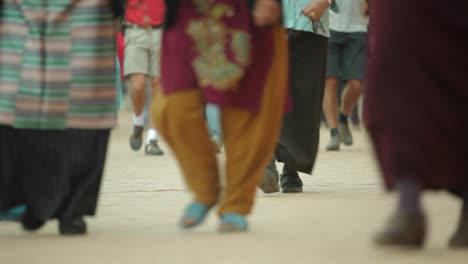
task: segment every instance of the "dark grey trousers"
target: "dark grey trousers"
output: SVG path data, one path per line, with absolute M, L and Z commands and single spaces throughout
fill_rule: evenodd
M 290 38 L 289 48 L 290 56 L 290 92 L 292 100 L 292 110 L 285 115 L 283 125 L 280 141 L 277 148 L 276 155 L 277 160 L 284 163 L 291 169 L 305 173 L 311 174 L 313 169 L 317 154 L 318 149 L 323 96 L 325 85 L 327 56 L 328 38 L 310 32 L 290 31 Z

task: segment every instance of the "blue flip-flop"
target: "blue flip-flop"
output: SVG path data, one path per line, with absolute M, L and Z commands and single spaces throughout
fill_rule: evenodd
M 192 202 L 192 203 L 188 205 L 184 211 L 183 217 L 180 221 L 180 226 L 183 228 L 190 228 L 198 226 L 198 225 L 202 224 L 211 208 L 211 206 L 197 202 Z
M 0 211 L 0 221 L 20 221 L 26 210 L 26 206 L 24 205 L 19 205 L 21 206 L 17 206 L 6 211 Z
M 221 222 L 219 226 L 219 231 L 222 232 L 244 232 L 248 230 L 248 223 L 245 217 L 245 216 L 239 214 L 233 213 L 226 213 L 221 216 Z

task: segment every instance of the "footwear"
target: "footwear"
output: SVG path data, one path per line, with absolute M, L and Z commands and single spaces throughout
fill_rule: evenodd
M 26 211 L 21 220 L 21 223 L 24 230 L 29 231 L 35 231 L 41 228 L 45 223 L 45 221 L 37 217 L 31 210 L 32 209 L 27 208 Z
M 341 141 L 340 136 L 339 134 L 334 134 L 336 135 L 331 136 L 330 141 L 326 148 L 327 151 L 338 151 L 340 148 Z
M 273 193 L 278 192 L 280 191 L 280 187 L 278 182 L 279 178 L 277 168 L 276 170 L 275 160 L 273 160 L 267 167 L 265 171 L 261 182 L 258 187 L 265 193 Z
M 468 211 L 463 211 L 460 217 L 458 226 L 456 231 L 449 241 L 449 247 L 454 248 L 468 248 Z
M 426 223 L 424 215 L 420 213 L 411 215 L 405 214 L 399 212 L 390 218 L 384 230 L 377 234 L 375 238 L 375 243 L 380 246 L 393 246 L 416 247 L 420 247 L 424 244 L 426 233 Z
M 353 145 L 353 137 L 350 129 L 348 123 L 339 123 L 338 125 L 338 129 L 340 136 L 341 142 L 347 146 L 349 146 Z
M 164 155 L 164 153 L 157 143 L 157 140 L 150 140 L 149 145 L 148 143 L 145 147 L 145 153 L 146 155 L 157 156 Z
M 77 218 L 69 219 L 64 219 L 59 221 L 59 231 L 61 235 L 83 235 L 87 233 L 87 226 L 85 222 L 82 217 Z
M 299 176 L 298 172 L 285 169 L 283 169 L 283 172 L 280 177 L 281 187 L 283 193 L 298 193 L 303 192 L 303 183 Z
M 221 222 L 218 228 L 219 232 L 229 233 L 236 232 L 244 232 L 248 230 L 248 224 L 244 216 L 236 213 L 226 213 L 221 216 Z
M 181 228 L 190 228 L 195 227 L 203 223 L 208 213 L 211 208 L 212 207 L 198 202 L 192 202 L 192 203 L 188 205 L 184 211 L 184 213 L 182 219 L 180 220 L 180 224 Z
M 222 144 L 220 139 L 217 137 L 212 137 L 211 139 L 213 146 L 214 146 L 217 153 L 221 153 L 222 148 L 223 144 Z
M 143 139 L 143 133 L 144 127 L 142 126 L 136 126 L 135 124 L 132 135 L 130 136 L 129 143 L 132 150 L 136 151 L 140 150 L 142 145 Z
M 20 221 L 23 216 L 24 215 L 26 210 L 26 206 L 24 205 L 20 205 L 6 211 L 0 212 L 0 221 Z

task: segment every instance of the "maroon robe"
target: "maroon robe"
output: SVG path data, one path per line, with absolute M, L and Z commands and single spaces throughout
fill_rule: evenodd
M 440 188 L 461 191 L 468 190 L 468 110 L 468 21 L 467 16 L 468 0 L 433 1 L 421 0 L 373 0 L 371 4 L 369 44 L 370 58 L 368 64 L 365 97 L 365 118 L 376 152 L 377 158 L 384 175 L 386 186 L 390 189 L 394 187 L 395 181 L 401 178 L 412 178 L 420 180 L 426 188 Z
M 189 89 L 202 89 L 206 102 L 223 106 L 231 106 L 257 112 L 274 50 L 273 39 L 273 31 L 271 27 L 258 28 L 254 26 L 251 16 L 251 11 L 246 1 L 230 0 L 214 0 L 213 3 L 228 4 L 234 9 L 233 15 L 223 17 L 223 23 L 237 30 L 248 32 L 251 37 L 251 46 L 249 63 L 246 67 L 246 73 L 233 91 L 222 91 L 209 87 L 200 88 L 197 76 L 193 68 L 193 61 L 200 56 L 196 49 L 196 43 L 188 33 L 189 23 L 204 17 L 197 10 L 193 1 L 181 1 L 175 13 L 175 18 L 169 29 L 164 30 L 161 54 L 161 71 L 163 91 L 167 94 Z M 226 43 L 226 54 L 229 60 L 234 61 L 233 48 Z

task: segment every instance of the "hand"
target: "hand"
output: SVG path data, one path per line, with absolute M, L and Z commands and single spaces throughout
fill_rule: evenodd
M 327 9 L 330 5 L 329 0 L 311 0 L 309 4 L 302 10 L 302 14 L 310 18 L 310 19 L 315 21 L 320 20 L 323 15 Z
M 279 21 L 281 17 L 281 7 L 277 1 L 275 0 L 257 0 L 255 6 L 253 14 L 254 22 L 256 26 L 267 26 L 272 25 Z
M 361 8 L 363 16 L 368 17 L 366 16 L 370 16 L 369 15 L 368 0 L 362 0 L 361 3 Z

